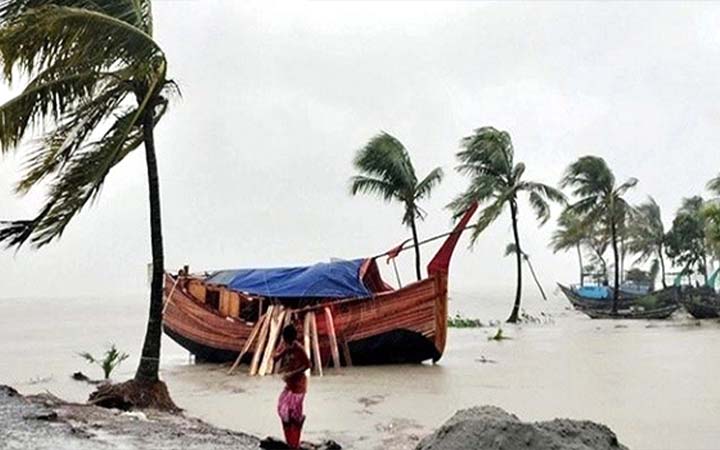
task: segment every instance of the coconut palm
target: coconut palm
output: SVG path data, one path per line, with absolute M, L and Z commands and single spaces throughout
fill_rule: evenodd
M 649 197 L 647 202 L 641 204 L 635 207 L 629 219 L 627 249 L 632 253 L 638 255 L 635 262 L 640 263 L 644 262 L 654 257 L 659 263 L 663 289 L 667 287 L 665 278 L 666 272 L 664 257 L 665 246 L 667 242 L 667 237 L 662 220 L 660 207 L 652 197 Z
M 457 168 L 458 172 L 470 177 L 470 184 L 466 191 L 454 199 L 448 206 L 456 216 L 460 215 L 471 205 L 477 202 L 485 205 L 478 218 L 471 236 L 471 246 L 486 227 L 500 216 L 504 209 L 509 206 L 515 246 L 517 278 L 515 299 L 513 309 L 508 319 L 512 324 L 518 320 L 521 302 L 522 280 L 522 251 L 518 227 L 519 195 L 523 193 L 527 194 L 531 206 L 541 224 L 546 223 L 550 216 L 549 201 L 565 202 L 563 194 L 554 188 L 538 182 L 523 180 L 525 166 L 522 162 L 514 163 L 514 150 L 510 135 L 505 131 L 500 131 L 492 127 L 483 127 L 475 130 L 473 134 L 462 139 L 461 144 L 462 150 L 456 154 L 461 163 Z
M 677 212 L 667 237 L 666 252 L 675 264 L 686 268 L 686 272 L 695 269 L 702 275 L 707 283 L 708 277 L 708 263 L 707 258 L 708 254 L 707 221 L 704 212 L 706 204 L 702 196 L 694 196 L 689 198 L 684 198 L 680 207 Z
M 154 128 L 167 110 L 169 97 L 177 92 L 174 83 L 167 78 L 167 61 L 164 53 L 153 37 L 151 0 L 0 0 L 0 49 L 4 78 L 11 84 L 16 76 L 27 83 L 23 91 L 0 107 L 0 153 L 21 147 L 26 150 L 26 166 L 16 189 L 21 196 L 42 183 L 48 189 L 44 204 L 34 218 L 4 222 L 0 230 L 0 241 L 17 249 L 27 242 L 37 249 L 60 237 L 72 219 L 89 203 L 98 197 L 108 173 L 130 153 L 144 143 L 149 189 L 150 223 L 153 269 L 149 316 L 144 343 L 134 385 L 157 389 L 161 336 L 164 265 L 158 173 L 154 141 Z
M 433 189 L 442 181 L 443 175 L 442 168 L 438 167 L 430 171 L 423 179 L 419 181 L 407 150 L 399 140 L 385 132 L 381 132 L 370 140 L 363 148 L 358 151 L 354 160 L 354 165 L 359 174 L 350 178 L 350 189 L 352 196 L 361 193 L 378 195 L 387 202 L 396 201 L 404 204 L 404 214 L 401 222 L 411 229 L 413 243 L 415 251 L 415 263 L 416 275 L 418 280 L 422 279 L 420 253 L 416 221 L 424 218 L 425 214 L 417 202 L 430 197 Z
M 583 223 L 575 212 L 566 208 L 558 218 L 557 222 L 558 226 L 551 236 L 551 247 L 554 253 L 575 249 L 577 253 L 578 258 L 580 281 L 580 285 L 584 285 L 584 274 L 582 246 L 587 240 L 587 232 Z
M 613 313 L 617 312 L 617 303 L 619 291 L 620 270 L 619 231 L 627 215 L 631 208 L 622 196 L 638 183 L 637 179 L 631 178 L 621 184 L 617 184 L 613 173 L 602 158 L 594 156 L 583 156 L 569 166 L 566 171 L 561 182 L 561 187 L 570 187 L 574 196 L 578 199 L 568 207 L 579 215 L 586 224 L 601 224 L 609 229 L 614 259 L 614 274 Z

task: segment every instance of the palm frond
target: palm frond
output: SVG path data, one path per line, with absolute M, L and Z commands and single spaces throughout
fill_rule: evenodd
M 437 167 L 430 172 L 425 178 L 418 183 L 415 192 L 415 199 L 417 200 L 429 197 L 432 191 L 436 186 L 440 184 L 444 176 L 444 174 L 441 168 Z
M 60 237 L 73 217 L 79 213 L 89 201 L 96 198 L 110 170 L 143 142 L 143 134 L 138 118 L 145 105 L 141 107 L 127 111 L 120 116 L 100 140 L 88 144 L 70 158 L 56 174 L 51 182 L 45 205 L 39 214 L 34 219 L 3 222 L 0 226 L 0 242 L 5 242 L 7 247 L 20 247 L 29 240 L 35 248 L 41 247 Z M 155 124 L 161 119 L 166 110 L 166 105 L 161 105 L 156 111 Z
M 714 193 L 715 195 L 720 196 L 720 173 L 718 176 L 710 180 L 707 184 L 707 189 Z
M 470 244 L 472 247 L 482 232 L 501 215 L 507 203 L 504 198 L 499 198 L 479 212 L 479 215 L 471 234 Z
M 57 6 L 53 4 L 25 10 L 22 14 L 9 17 L 2 25 L 0 32 L 0 50 L 5 77 L 12 81 L 13 69 L 16 68 L 30 77 L 37 71 L 50 67 L 74 67 L 79 64 L 99 69 L 111 69 L 120 61 L 129 66 L 151 65 L 154 60 L 162 56 L 162 51 L 152 38 L 141 29 L 110 15 L 94 10 L 63 6 Z
M 412 164 L 407 151 L 400 141 L 388 133 L 382 132 L 371 139 L 357 154 L 354 160 L 354 166 L 361 173 L 381 179 L 395 186 L 397 190 L 413 191 L 417 181 Z
M 352 195 L 356 195 L 360 193 L 376 195 L 380 196 L 386 201 L 390 201 L 396 196 L 397 192 L 394 186 L 384 180 L 361 175 L 357 175 L 350 178 L 350 191 Z

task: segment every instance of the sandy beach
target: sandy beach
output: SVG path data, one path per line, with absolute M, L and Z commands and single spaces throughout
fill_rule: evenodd
M 670 321 L 593 321 L 569 309 L 567 302 L 555 293 L 547 303 L 532 297 L 526 304 L 529 314 L 539 317 L 544 311 L 550 318 L 541 323 L 502 327 L 509 340 L 497 342 L 487 340 L 498 328 L 450 329 L 448 352 L 438 364 L 348 368 L 311 379 L 307 406 L 307 439 L 316 441 L 331 438 L 351 449 L 413 448 L 420 439 L 461 408 L 483 404 L 495 404 L 528 420 L 544 420 L 556 417 L 587 419 L 608 425 L 630 449 L 715 449 L 719 435 L 716 420 L 720 405 L 720 337 L 718 320 L 698 321 L 679 313 Z M 133 376 L 141 339 L 145 306 L 142 295 L 110 299 L 4 299 L 0 304 L 0 339 L 14 344 L 0 347 L 0 382 L 14 386 L 24 394 L 50 392 L 70 401 L 84 401 L 93 387 L 69 378 L 77 370 L 99 377 L 99 369 L 89 366 L 74 354 L 80 351 L 98 352 L 110 341 L 132 354 L 113 377 L 120 380 Z M 272 377 L 227 376 L 225 366 L 189 363 L 188 353 L 168 339 L 164 340 L 162 374 L 176 402 L 190 414 L 217 426 L 261 436 L 281 434 L 273 406 L 282 382 Z M 487 321 L 505 316 L 509 302 L 498 291 L 484 294 L 451 293 L 451 310 Z

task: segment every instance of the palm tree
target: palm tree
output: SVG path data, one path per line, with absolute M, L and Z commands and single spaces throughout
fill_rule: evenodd
M 37 249 L 60 237 L 71 220 L 85 205 L 98 197 L 108 173 L 131 152 L 144 143 L 148 178 L 153 271 L 148 324 L 141 357 L 133 385 L 157 390 L 158 376 L 161 336 L 164 265 L 158 171 L 154 141 L 154 128 L 167 110 L 169 96 L 178 93 L 175 84 L 167 78 L 167 61 L 164 53 L 152 36 L 153 26 L 150 0 L 9 0 L 0 2 L 0 48 L 4 77 L 10 84 L 18 73 L 29 81 L 23 91 L 0 107 L 0 153 L 6 153 L 20 146 L 38 130 L 39 139 L 28 142 L 25 171 L 15 189 L 21 196 L 43 182 L 47 182 L 48 189 L 44 205 L 33 219 L 2 222 L 0 241 L 11 247 L 19 248 L 27 242 Z
M 602 158 L 594 156 L 583 156 L 567 168 L 561 183 L 561 187 L 572 187 L 573 195 L 579 199 L 568 207 L 582 217 L 585 224 L 600 223 L 609 228 L 614 260 L 614 278 L 613 313 L 617 313 L 617 303 L 619 291 L 620 269 L 620 253 L 618 247 L 619 229 L 624 222 L 626 215 L 631 208 L 622 197 L 628 190 L 637 184 L 637 179 L 631 178 L 619 185 L 616 184 L 615 176 Z
M 386 202 L 397 201 L 403 204 L 405 211 L 401 222 L 410 228 L 415 251 L 415 264 L 417 280 L 421 280 L 421 265 L 416 220 L 424 218 L 425 212 L 419 207 L 418 202 L 429 197 L 433 189 L 442 181 L 444 171 L 439 167 L 434 169 L 419 182 L 407 150 L 399 140 L 385 132 L 381 132 L 370 140 L 363 148 L 358 151 L 354 160 L 354 165 L 359 174 L 350 178 L 350 189 L 352 196 L 359 193 L 372 194 L 382 197 Z
M 629 219 L 627 248 L 632 253 L 637 254 L 636 263 L 644 262 L 655 256 L 659 263 L 663 289 L 668 287 L 665 279 L 666 271 L 664 257 L 664 248 L 667 241 L 667 237 L 662 220 L 660 207 L 652 197 L 649 197 L 647 202 L 641 204 L 635 207 Z
M 558 218 L 558 227 L 553 233 L 551 239 L 551 247 L 554 253 L 575 249 L 577 253 L 578 258 L 580 281 L 581 287 L 584 283 L 584 271 L 582 249 L 582 245 L 587 239 L 587 233 L 582 222 L 575 212 L 566 208 Z
M 522 180 L 526 166 L 522 162 L 514 163 L 514 150 L 510 136 L 507 132 L 498 130 L 492 127 L 483 127 L 475 130 L 473 134 L 462 139 L 461 144 L 462 150 L 456 154 L 461 163 L 457 168 L 458 172 L 470 177 L 470 184 L 466 191 L 454 199 L 448 206 L 457 217 L 463 213 L 470 205 L 476 203 L 486 204 L 479 216 L 471 236 L 472 245 L 476 241 L 481 232 L 501 214 L 505 208 L 509 205 L 512 224 L 515 248 L 517 277 L 515 301 L 508 322 L 517 322 L 521 303 L 522 277 L 522 251 L 518 228 L 518 198 L 520 193 L 527 193 L 530 204 L 542 225 L 550 218 L 550 209 L 548 201 L 565 202 L 564 194 L 552 187 L 538 182 Z

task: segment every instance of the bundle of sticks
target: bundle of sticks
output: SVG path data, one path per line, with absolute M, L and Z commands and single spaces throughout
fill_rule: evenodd
M 253 376 L 257 375 L 262 376 L 276 372 L 273 356 L 274 352 L 281 342 L 282 329 L 297 318 L 299 312 L 281 305 L 270 305 L 254 326 L 240 353 L 227 373 L 232 374 L 243 358 L 250 350 L 254 346 L 253 356 L 250 364 L 249 375 Z M 316 310 L 302 310 L 303 317 L 302 326 L 303 346 L 312 364 L 312 373 L 321 376 L 323 375 L 323 363 L 320 350 Z M 321 308 L 324 316 L 331 357 L 327 362 L 329 364 L 331 360 L 335 368 L 341 368 L 341 363 L 338 342 L 331 309 L 326 306 Z M 346 365 L 351 365 L 350 355 L 347 343 L 343 342 L 343 349 Z

